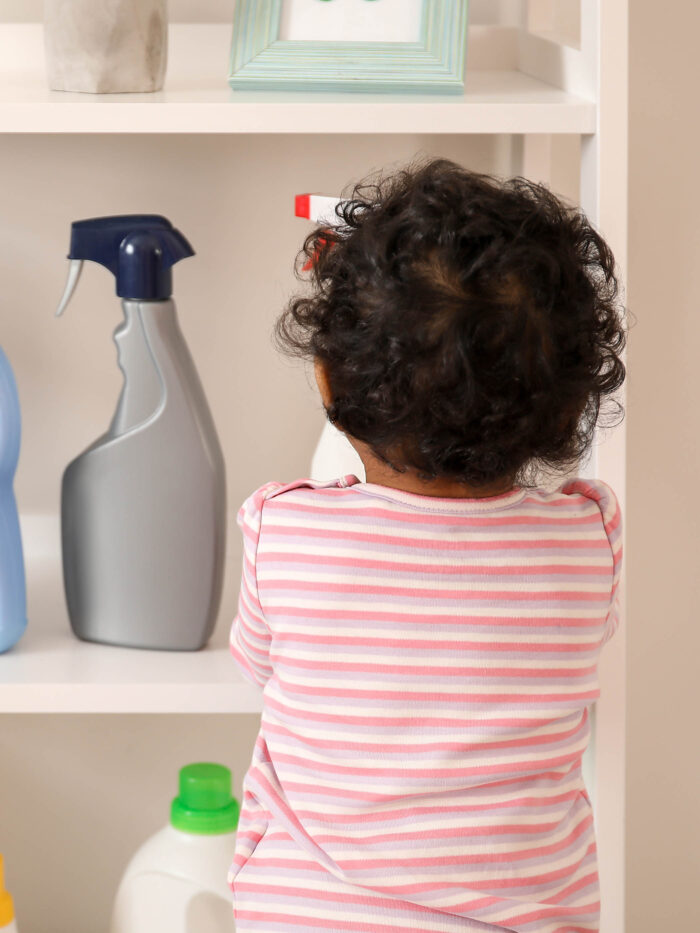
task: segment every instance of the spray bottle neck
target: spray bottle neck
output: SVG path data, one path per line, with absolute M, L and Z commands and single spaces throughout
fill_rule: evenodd
M 167 358 L 173 346 L 180 344 L 175 305 L 172 299 L 145 300 L 122 299 L 124 322 L 115 330 L 114 338 L 118 353 L 118 362 L 124 376 L 124 382 L 119 402 L 109 430 L 109 435 L 114 438 L 130 432 L 155 416 L 162 406 L 165 398 L 175 389 L 170 383 L 170 368 Z

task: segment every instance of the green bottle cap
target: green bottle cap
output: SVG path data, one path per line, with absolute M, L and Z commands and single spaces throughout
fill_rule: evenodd
M 223 765 L 208 763 L 195 763 L 183 767 L 179 773 L 179 796 L 172 800 L 170 823 L 173 827 L 183 832 L 194 834 L 220 834 L 232 832 L 237 828 L 240 807 L 238 801 L 231 794 L 231 771 Z

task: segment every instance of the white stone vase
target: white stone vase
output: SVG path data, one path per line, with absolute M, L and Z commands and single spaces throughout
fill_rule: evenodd
M 54 90 L 95 93 L 150 92 L 162 89 L 167 61 L 167 0 L 44 0 L 44 29 L 49 87 Z

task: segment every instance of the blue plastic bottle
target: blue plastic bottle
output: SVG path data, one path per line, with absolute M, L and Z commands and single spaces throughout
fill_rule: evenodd
M 0 653 L 7 651 L 17 643 L 26 628 L 26 588 L 23 553 L 17 508 L 13 488 L 14 477 L 19 457 L 20 439 L 20 409 L 15 379 L 7 357 L 0 347 Z

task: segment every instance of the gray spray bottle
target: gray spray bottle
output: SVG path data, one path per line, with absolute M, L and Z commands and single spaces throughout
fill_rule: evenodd
M 197 372 L 178 325 L 172 294 L 172 265 L 194 253 L 186 239 L 166 218 L 156 215 L 129 215 L 83 220 L 72 224 L 69 280 L 57 314 L 62 313 L 76 288 L 83 261 L 92 260 L 105 266 L 115 275 L 117 295 L 121 297 L 125 320 L 114 335 L 125 380 L 116 412 L 108 431 L 68 465 L 63 476 L 61 509 L 64 585 L 72 629 L 80 639 L 138 648 L 192 650 L 202 648 L 213 632 L 220 601 L 224 566 L 226 523 L 225 467 L 218 437 Z

